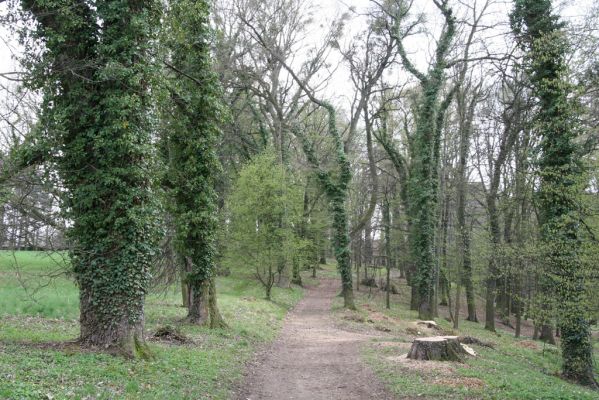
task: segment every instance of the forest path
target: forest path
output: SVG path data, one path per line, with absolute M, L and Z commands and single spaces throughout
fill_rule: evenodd
M 248 373 L 241 389 L 236 398 L 240 400 L 272 400 L 303 399 L 309 400 L 394 399 L 360 358 L 360 345 L 378 336 L 344 330 L 336 328 L 331 313 L 331 302 L 340 289 L 339 280 L 322 279 L 319 286 L 306 289 L 305 296 L 285 319 L 283 327 L 278 339 L 261 353 L 248 368 Z

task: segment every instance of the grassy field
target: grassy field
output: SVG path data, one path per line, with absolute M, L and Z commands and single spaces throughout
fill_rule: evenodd
M 364 358 L 379 376 L 399 398 L 454 399 L 554 399 L 566 400 L 599 399 L 599 393 L 567 382 L 558 377 L 560 369 L 560 349 L 526 337 L 514 339 L 513 334 L 502 330 L 496 334 L 484 330 L 484 323 L 461 322 L 460 331 L 454 331 L 449 322 L 442 318 L 437 319 L 441 331 L 425 329 L 416 324 L 417 313 L 409 310 L 408 294 L 410 289 L 404 284 L 400 286 L 400 295 L 393 295 L 391 310 L 385 310 L 383 293 L 376 289 L 362 291 L 356 294 L 357 314 L 341 310 L 339 299 L 334 306 L 339 324 L 345 324 L 348 329 L 375 329 L 389 331 L 389 339 L 375 341 L 363 349 Z M 437 362 L 414 362 L 403 357 L 409 350 L 414 337 L 440 334 L 465 335 L 495 344 L 494 349 L 472 345 L 479 357 L 470 357 L 463 363 Z M 599 359 L 599 345 L 595 343 L 595 358 Z
M 78 302 L 77 289 L 72 280 L 64 272 L 64 261 L 59 253 L 50 256 L 35 252 L 0 252 L 0 399 L 227 399 L 234 384 L 240 379 L 244 364 L 260 345 L 274 339 L 285 313 L 303 296 L 301 289 L 274 289 L 272 302 L 265 302 L 263 290 L 247 273 L 234 270 L 230 277 L 218 278 L 219 302 L 223 315 L 230 327 L 226 330 L 212 330 L 186 325 L 180 325 L 182 332 L 192 339 L 194 343 L 182 345 L 149 341 L 149 345 L 156 357 L 150 361 L 139 360 L 133 361 L 98 353 L 82 352 L 76 347 L 57 349 L 55 343 L 76 339 L 78 332 Z M 169 292 L 149 295 L 146 304 L 146 329 L 149 335 L 161 325 L 177 325 L 186 312 L 180 305 L 180 293 L 175 288 Z

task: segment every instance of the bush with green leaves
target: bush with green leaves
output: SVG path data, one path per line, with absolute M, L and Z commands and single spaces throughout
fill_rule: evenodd
M 264 286 L 266 298 L 270 299 L 272 286 L 288 266 L 302 258 L 306 252 L 302 250 L 309 244 L 299 237 L 298 228 L 301 222 L 303 199 L 302 185 L 294 174 L 278 162 L 273 152 L 268 150 L 255 158 L 242 169 L 234 186 L 227 205 L 229 219 L 227 236 L 228 242 L 225 260 L 232 265 L 243 266 L 252 270 L 256 277 Z

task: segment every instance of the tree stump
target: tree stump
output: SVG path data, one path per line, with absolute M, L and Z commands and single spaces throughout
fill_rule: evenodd
M 406 358 L 417 360 L 453 361 L 462 361 L 462 355 L 467 353 L 459 342 L 457 336 L 437 336 L 433 337 L 419 338 L 415 339 L 409 352 Z

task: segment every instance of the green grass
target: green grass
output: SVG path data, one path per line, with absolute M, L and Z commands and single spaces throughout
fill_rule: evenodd
M 67 274 L 57 274 L 65 264 L 60 255 L 49 256 L 34 252 L 0 252 L 0 399 L 227 399 L 235 383 L 239 381 L 245 362 L 253 355 L 257 347 L 275 338 L 285 313 L 303 296 L 300 289 L 274 289 L 272 302 L 265 301 L 263 289 L 243 271 L 233 271 L 230 277 L 218 278 L 219 306 L 230 328 L 225 330 L 213 330 L 187 325 L 180 325 L 181 331 L 194 340 L 194 344 L 178 345 L 150 341 L 149 346 L 156 357 L 150 361 L 137 360 L 133 361 L 100 353 L 82 352 L 77 348 L 55 349 L 49 342 L 63 342 L 77 338 L 78 331 L 78 301 L 77 288 Z M 166 324 L 177 325 L 186 312 L 180 305 L 180 293 L 175 288 L 165 293 L 149 294 L 146 304 L 146 329 L 149 333 Z M 57 275 L 52 279 L 48 279 L 48 274 Z M 27 285 L 27 291 L 22 286 L 22 281 Z
M 559 348 L 526 338 L 515 339 L 511 333 L 501 331 L 497 334 L 484 330 L 484 324 L 461 321 L 459 331 L 453 331 L 450 322 L 438 317 L 437 322 L 446 333 L 472 336 L 481 340 L 495 343 L 495 349 L 472 345 L 479 357 L 474 358 L 470 357 L 463 363 L 441 363 L 441 369 L 451 371 L 445 374 L 434 369 L 416 368 L 405 362 L 398 362 L 397 357 L 408 352 L 413 337 L 405 331 L 410 323 L 417 320 L 417 313 L 409 310 L 408 296 L 409 292 L 407 286 L 401 286 L 401 296 L 394 296 L 391 310 L 385 310 L 383 294 L 374 289 L 372 296 L 366 291 L 357 294 L 356 301 L 362 307 L 358 314 L 368 315 L 366 307 L 393 317 L 396 322 L 391 325 L 393 341 L 404 342 L 403 346 L 378 346 L 375 341 L 364 348 L 364 356 L 375 372 L 399 398 L 411 398 L 415 397 L 443 399 L 553 399 L 568 400 L 599 399 L 599 393 L 565 381 L 559 377 L 560 364 L 561 360 Z M 595 343 L 595 358 L 599 359 L 599 346 Z M 338 308 L 340 304 L 337 300 L 334 307 Z M 599 368 L 596 364 L 596 371 L 599 376 Z

